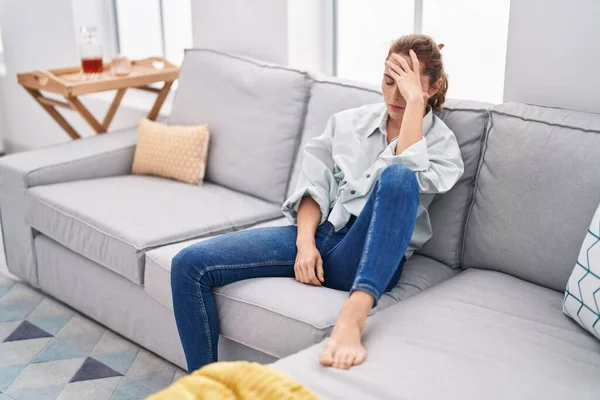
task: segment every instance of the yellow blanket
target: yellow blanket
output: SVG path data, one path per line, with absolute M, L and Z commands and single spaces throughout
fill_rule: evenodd
M 208 365 L 194 372 L 190 375 L 181 378 L 162 391 L 149 397 L 148 400 L 262 400 L 279 400 L 283 399 L 296 400 L 318 400 L 318 397 L 300 384 L 284 374 L 269 367 L 255 363 L 241 362 L 219 362 Z

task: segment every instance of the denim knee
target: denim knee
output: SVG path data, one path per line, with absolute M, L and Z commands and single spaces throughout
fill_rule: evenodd
M 383 170 L 379 178 L 379 191 L 384 193 L 386 196 L 401 197 L 409 197 L 418 196 L 419 192 L 418 183 L 415 172 L 404 166 L 399 164 L 395 164 L 387 167 Z
M 198 249 L 192 249 L 191 247 L 187 247 L 177 253 L 175 257 L 172 259 L 171 266 L 171 285 L 172 287 L 190 280 L 195 280 L 194 270 L 198 270 L 197 263 L 204 257 L 199 257 L 200 254 Z

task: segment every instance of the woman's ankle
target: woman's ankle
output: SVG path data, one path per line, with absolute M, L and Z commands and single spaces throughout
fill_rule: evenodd
M 368 315 L 374 304 L 374 299 L 372 295 L 364 291 L 356 290 L 351 294 L 342 307 L 340 311 L 340 318 L 347 320 L 353 320 L 357 322 L 364 322 Z

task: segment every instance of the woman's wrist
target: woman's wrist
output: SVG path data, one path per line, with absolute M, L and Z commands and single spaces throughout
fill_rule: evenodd
M 415 95 L 410 98 L 406 99 L 407 105 L 406 103 L 406 108 L 415 108 L 424 109 L 425 105 L 425 100 L 422 95 L 420 96 Z
M 315 244 L 315 240 L 314 235 L 302 234 L 299 233 L 297 237 L 296 243 L 297 247 L 308 246 L 314 246 Z

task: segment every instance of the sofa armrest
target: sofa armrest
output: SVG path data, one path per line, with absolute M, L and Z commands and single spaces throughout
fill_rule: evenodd
M 25 218 L 25 197 L 28 189 L 34 186 L 128 174 L 131 168 L 137 135 L 135 127 L 119 131 L 100 135 L 36 150 L 10 155 L 0 158 L 0 215 L 6 258 L 9 271 L 33 285 L 38 287 L 38 277 L 33 244 L 33 233 Z
M 128 174 L 131 168 L 137 135 L 136 127 L 123 130 L 99 135 L 30 151 L 13 154 L 0 158 L 0 185 L 5 185 L 5 179 L 16 179 L 30 187 L 70 181 Z

